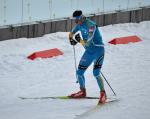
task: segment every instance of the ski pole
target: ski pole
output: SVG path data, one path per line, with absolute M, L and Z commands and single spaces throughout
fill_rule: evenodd
M 73 48 L 74 60 L 75 71 L 77 72 L 77 68 L 76 55 L 75 46 L 73 44 Z M 77 81 L 75 82 L 78 83 L 78 79 L 76 74 L 75 72 L 76 78 Z
M 106 78 L 105 77 L 101 71 L 102 76 L 105 80 L 108 85 L 116 97 L 116 94 L 113 89 L 110 85 Z

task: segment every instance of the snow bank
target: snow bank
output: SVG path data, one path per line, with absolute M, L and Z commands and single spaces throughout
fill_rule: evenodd
M 1 96 L 0 101 L 0 111 L 1 119 L 47 119 L 51 118 L 60 119 L 70 119 L 86 111 L 90 108 L 97 104 L 97 100 L 27 100 L 21 100 L 17 97 L 23 96 L 28 97 L 54 96 L 67 95 L 78 90 L 78 86 L 76 84 L 73 54 L 73 50 L 68 41 L 68 33 L 58 32 L 59 33 L 48 34 L 38 38 L 29 38 L 31 39 L 23 38 L 4 41 L 0 42 L 0 92 Z M 136 23 L 130 23 L 105 26 L 100 28 L 100 30 L 104 39 L 106 51 L 105 59 L 102 71 L 116 92 L 120 101 L 120 102 L 107 106 L 92 114 L 84 117 L 84 118 L 95 119 L 101 118 L 106 119 L 128 119 L 126 118 L 135 119 L 150 119 L 149 109 L 150 111 L 150 85 L 150 81 L 149 77 L 150 71 L 150 34 L 150 21 L 146 22 Z M 64 55 L 46 59 L 37 59 L 34 61 L 27 60 L 28 55 L 36 51 L 43 50 L 57 48 L 64 52 Z M 94 78 L 92 75 L 92 66 L 85 72 L 87 92 L 88 90 L 88 96 L 99 96 L 98 87 Z M 116 46 L 108 44 L 108 41 L 116 37 L 128 36 L 129 35 L 137 35 L 144 41 L 137 43 L 132 43 L 125 45 L 116 45 Z M 77 60 L 78 62 L 84 50 L 80 45 L 76 45 L 76 51 Z M 105 85 L 108 95 L 113 95 L 106 83 Z

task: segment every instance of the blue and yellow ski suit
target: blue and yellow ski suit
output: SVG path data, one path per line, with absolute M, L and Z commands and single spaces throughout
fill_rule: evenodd
M 78 24 L 73 28 L 71 32 L 74 34 L 78 31 L 82 31 L 81 32 L 83 39 L 84 43 L 83 45 L 85 49 L 85 51 L 79 63 L 78 68 L 76 73 L 80 86 L 80 88 L 85 88 L 85 79 L 84 74 L 86 70 L 91 64 L 92 62 L 94 63 L 93 70 L 93 74 L 97 80 L 98 85 L 101 91 L 104 88 L 101 81 L 102 80 L 100 76 L 100 71 L 103 63 L 104 57 L 104 45 L 102 39 L 102 37 L 96 24 L 96 23 L 87 18 L 81 23 L 83 24 Z

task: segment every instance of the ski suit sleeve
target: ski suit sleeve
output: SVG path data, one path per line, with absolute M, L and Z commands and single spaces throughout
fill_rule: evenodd
M 87 24 L 89 28 L 89 37 L 87 41 L 88 42 L 90 42 L 93 38 L 95 34 L 95 32 L 97 28 L 97 27 L 96 23 L 87 18 Z
M 76 25 L 69 33 L 69 40 L 72 40 L 73 36 L 78 30 L 79 28 L 78 27 L 80 26 Z
M 79 25 L 76 25 L 72 30 L 71 32 L 74 34 L 79 30 Z
M 80 30 L 80 26 L 78 25 L 77 25 L 72 29 L 71 33 L 72 31 L 72 34 L 74 34 L 78 31 Z M 83 40 L 84 39 L 78 38 L 78 40 L 77 41 L 83 45 L 85 44 Z

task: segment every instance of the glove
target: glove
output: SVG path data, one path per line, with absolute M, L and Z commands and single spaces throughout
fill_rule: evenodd
M 81 38 L 79 33 L 75 35 L 75 40 L 80 43 Z
M 69 40 L 73 39 L 73 33 L 71 32 L 69 32 Z
M 83 45 L 85 44 L 84 40 L 82 40 L 79 33 L 75 36 L 75 40 Z
M 71 39 L 70 40 L 70 44 L 72 45 L 76 45 L 77 43 L 75 40 Z
M 73 40 L 73 33 L 71 32 L 70 31 L 69 36 L 70 44 L 72 45 L 76 45 L 77 43 L 77 41 Z

